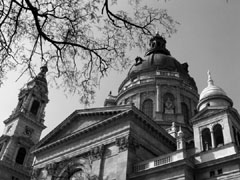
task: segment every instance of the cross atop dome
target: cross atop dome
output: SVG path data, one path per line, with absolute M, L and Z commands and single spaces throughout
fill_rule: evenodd
M 210 86 L 214 85 L 214 80 L 213 82 L 211 75 L 211 73 L 208 69 L 207 75 L 208 73 L 208 86 Z

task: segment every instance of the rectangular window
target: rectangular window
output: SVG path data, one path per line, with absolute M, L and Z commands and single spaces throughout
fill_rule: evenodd
M 218 169 L 217 172 L 218 170 L 218 175 L 223 174 L 223 173 L 222 169 Z
M 210 177 L 214 177 L 215 175 L 215 171 L 210 171 Z

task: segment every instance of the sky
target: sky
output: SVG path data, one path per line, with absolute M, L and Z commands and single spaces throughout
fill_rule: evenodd
M 236 109 L 240 111 L 240 59 L 239 61 L 240 53 L 240 0 L 180 0 L 182 1 L 170 0 L 166 2 L 164 0 L 150 1 L 151 5 L 161 8 L 166 8 L 171 16 L 181 24 L 177 28 L 177 33 L 166 39 L 167 43 L 166 45 L 172 56 L 176 58 L 181 63 L 187 62 L 189 65 L 189 74 L 195 79 L 199 93 L 207 86 L 207 71 L 210 70 L 215 84 L 223 89 L 232 100 Z M 48 127 L 42 132 L 42 138 L 61 122 L 69 116 L 75 110 L 85 108 L 79 101 L 79 95 L 66 95 L 62 90 L 49 86 L 49 102 L 46 108 L 45 125 Z M 3 120 L 7 119 L 17 104 L 18 94 L 21 87 L 25 84 L 27 80 L 23 78 L 16 82 L 17 77 L 17 72 L 10 72 L 0 89 L 0 133 L 3 132 L 4 126 Z M 106 78 L 102 79 L 100 86 L 97 91 L 95 103 L 89 107 L 99 107 L 103 106 L 104 101 L 110 90 L 113 95 L 117 95 L 118 87 L 127 75 L 128 69 L 122 73 L 112 71 Z M 143 56 L 144 52 L 139 52 L 133 51 L 132 57 Z M 131 60 L 134 62 L 134 58 Z

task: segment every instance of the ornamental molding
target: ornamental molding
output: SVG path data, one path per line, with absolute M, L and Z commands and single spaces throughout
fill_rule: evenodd
M 9 124 L 17 118 L 23 118 L 23 120 L 26 120 L 24 121 L 29 122 L 36 126 L 41 128 L 43 129 L 47 128 L 46 127 L 42 122 L 45 120 L 37 121 L 33 118 L 29 117 L 28 114 L 26 114 L 22 112 L 17 112 L 17 113 L 10 115 L 9 118 L 4 121 L 4 124 Z
M 44 167 L 40 168 L 37 168 L 33 169 L 32 174 L 32 180 L 37 180 L 39 179 L 44 180 L 48 180 L 49 178 L 54 179 L 60 180 L 61 179 L 67 179 L 69 178 L 69 174 L 72 174 L 78 170 L 81 169 L 82 172 L 92 179 L 96 179 L 97 176 L 92 173 L 92 162 L 89 158 L 79 157 L 75 157 L 73 158 L 67 159 L 63 159 L 63 160 L 59 162 L 55 162 L 48 164 Z
M 164 129 L 159 126 L 147 116 L 137 109 L 136 107 L 132 106 L 124 106 L 122 107 L 126 109 L 122 111 L 121 111 L 117 114 L 111 117 L 99 122 L 92 125 L 86 128 L 71 134 L 67 135 L 67 136 L 60 139 L 51 143 L 44 145 L 43 145 L 45 141 L 53 135 L 56 131 L 60 131 L 61 129 L 59 126 L 54 132 L 50 134 L 41 141 L 33 152 L 35 154 L 54 147 L 59 145 L 72 139 L 79 137 L 79 136 L 90 132 L 95 130 L 100 127 L 106 126 L 108 124 L 118 120 L 118 119 L 130 114 L 135 115 L 135 118 L 129 120 L 129 121 L 133 121 L 138 123 L 143 129 L 149 132 L 154 137 L 159 138 L 163 140 L 163 142 L 167 143 L 171 148 L 175 148 L 175 144 L 174 140 Z M 66 123 L 65 121 L 64 124 Z
M 130 149 L 134 151 L 136 151 L 136 150 L 139 146 L 139 144 L 136 139 L 131 136 L 126 136 L 124 137 L 116 138 L 115 144 L 119 147 L 119 153 L 127 150 Z
M 97 160 L 102 158 L 104 153 L 105 147 L 104 145 L 99 145 L 101 146 L 97 146 L 91 149 L 89 153 L 90 158 L 92 161 Z
M 223 119 L 222 119 L 212 122 L 209 123 L 199 127 L 199 129 L 200 133 L 203 129 L 208 128 L 211 132 L 213 128 L 213 127 L 218 124 L 221 125 L 222 129 L 224 129 Z
M 111 123 L 119 118 L 121 118 L 126 115 L 133 111 L 131 109 L 132 106 L 126 105 L 127 106 L 123 106 L 120 108 L 115 108 L 112 110 L 109 108 L 104 108 L 105 110 L 100 113 L 104 115 L 113 113 L 113 116 L 110 117 L 92 125 L 87 127 L 83 129 L 68 135 L 67 136 L 57 140 L 57 141 L 44 145 L 45 142 L 53 136 L 56 132 L 60 131 L 73 119 L 79 116 L 90 115 L 99 115 L 100 112 L 86 112 L 76 111 L 73 113 L 64 121 L 53 131 L 47 136 L 40 141 L 33 152 L 34 154 L 56 146 L 57 145 L 58 145 L 75 138 L 79 136 L 80 135 L 86 134 L 97 129 L 97 128 L 105 126 L 110 123 Z

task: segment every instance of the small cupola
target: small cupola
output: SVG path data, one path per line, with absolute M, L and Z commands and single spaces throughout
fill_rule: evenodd
M 168 49 L 166 47 L 166 40 L 161 36 L 160 36 L 158 32 L 157 32 L 155 36 L 150 39 L 150 43 L 149 44 L 150 48 L 146 53 L 145 55 L 147 56 L 153 53 L 160 53 L 166 55 L 170 55 L 170 53 Z
M 227 95 L 222 88 L 219 87 L 214 85 L 214 81 L 213 81 L 210 73 L 208 70 L 208 86 L 201 92 L 199 102 L 197 107 L 198 111 L 200 111 L 206 107 L 210 106 L 211 107 L 232 107 L 233 103 L 232 101 Z

